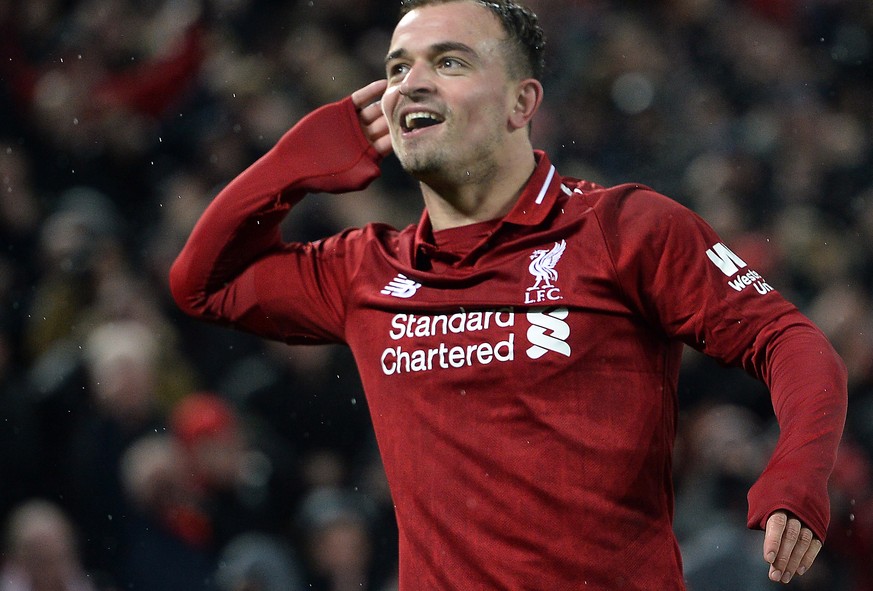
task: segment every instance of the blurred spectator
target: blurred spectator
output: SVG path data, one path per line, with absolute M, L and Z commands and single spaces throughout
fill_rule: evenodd
M 125 267 L 124 252 L 120 245 L 121 222 L 113 205 L 104 194 L 89 187 L 77 187 L 66 190 L 41 226 L 38 249 L 40 274 L 29 302 L 29 314 L 25 332 L 28 357 L 34 359 L 48 352 L 63 339 L 72 335 L 83 316 L 95 301 L 101 282 Z
M 770 588 L 770 581 L 761 575 L 760 535 L 744 528 L 746 508 L 743 502 L 744 495 L 765 465 L 767 451 L 758 419 L 745 408 L 727 403 L 702 408 L 685 419 L 680 437 L 680 465 L 677 479 L 675 529 L 682 548 L 684 569 L 689 588 L 695 591 L 763 591 Z
M 0 591 L 96 591 L 85 571 L 77 553 L 76 533 L 73 524 L 59 506 L 43 500 L 31 500 L 19 506 L 11 513 L 6 528 L 4 560 L 0 574 Z
M 227 400 L 213 392 L 194 392 L 178 403 L 170 415 L 170 431 L 177 445 L 179 462 L 186 479 L 186 486 L 196 497 L 196 501 L 203 518 L 202 544 L 215 553 L 239 535 L 249 532 L 260 532 L 287 536 L 290 526 L 289 490 L 295 485 L 287 457 L 281 456 L 285 450 L 272 447 Z
M 379 565 L 374 564 L 372 532 L 373 506 L 368 498 L 343 488 L 321 487 L 313 490 L 304 500 L 299 508 L 298 521 L 301 533 L 305 559 L 309 574 L 309 587 L 317 591 L 377 591 L 384 581 L 374 580 Z
M 278 343 L 266 343 L 260 353 L 239 358 L 222 373 L 221 389 L 252 417 L 256 417 L 262 429 L 275 434 L 297 457 L 302 478 L 307 485 L 336 485 L 349 483 L 351 465 L 360 460 L 361 453 L 372 436 L 372 429 L 356 369 L 348 351 L 337 347 L 291 347 Z
M 276 537 L 254 533 L 241 535 L 233 540 L 223 549 L 216 577 L 220 591 L 303 591 L 305 587 L 290 545 Z
M 132 508 L 126 517 L 121 531 L 123 552 L 117 561 L 121 564 L 120 587 L 132 589 L 160 589 L 164 591 L 207 591 L 215 588 L 212 581 L 215 567 L 214 553 L 211 547 L 211 525 L 201 506 L 198 492 L 192 488 L 176 442 L 168 433 L 160 432 L 143 436 L 127 448 L 121 463 L 121 479 L 126 496 Z
M 88 381 L 86 387 L 89 399 L 81 401 L 78 417 L 73 423 L 62 460 L 72 514 L 80 521 L 86 543 L 83 547 L 86 563 L 115 580 L 122 575 L 118 558 L 125 553 L 123 531 L 130 506 L 123 492 L 120 476 L 122 457 L 129 446 L 144 435 L 164 429 L 164 418 L 156 392 L 157 377 L 160 370 L 157 362 L 160 344 L 150 327 L 137 321 L 127 320 L 100 324 L 91 331 L 85 343 L 83 353 Z

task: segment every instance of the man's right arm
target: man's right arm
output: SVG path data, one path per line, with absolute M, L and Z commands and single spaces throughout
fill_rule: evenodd
M 384 89 L 384 80 L 361 89 L 345 100 L 325 106 L 308 115 L 286 133 L 272 149 L 224 188 L 204 212 L 170 271 L 170 287 L 174 298 L 182 310 L 201 319 L 233 325 L 269 337 L 278 337 L 272 322 L 259 308 L 254 278 L 258 266 L 267 266 L 272 256 L 289 249 L 281 239 L 279 225 L 293 205 L 307 193 L 318 192 L 343 193 L 362 189 L 380 175 L 379 163 L 391 146 L 377 100 Z

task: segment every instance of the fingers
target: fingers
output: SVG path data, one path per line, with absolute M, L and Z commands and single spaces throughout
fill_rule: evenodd
M 768 563 L 772 564 L 776 561 L 778 551 L 779 551 L 783 533 L 787 525 L 788 517 L 784 511 L 776 511 L 768 519 L 765 527 L 764 552 L 764 558 Z
M 381 119 L 384 119 L 384 115 L 381 106 L 380 102 L 377 101 L 359 109 L 359 114 L 362 124 L 367 125 L 371 125 L 377 122 Z
M 387 80 L 377 80 L 351 94 L 353 103 L 357 108 L 362 129 L 367 138 L 379 154 L 384 156 L 391 152 L 391 143 L 388 125 L 379 101 L 387 86 Z
M 389 127 L 379 104 L 375 103 L 360 111 L 360 119 L 363 130 L 367 138 L 378 152 L 385 157 L 392 149 Z
M 351 97 L 354 105 L 360 111 L 365 107 L 374 103 L 378 102 L 387 87 L 387 80 L 383 79 L 372 82 L 366 86 L 352 93 Z
M 809 548 L 801 559 L 797 571 L 797 575 L 802 575 L 809 570 L 822 548 L 822 542 L 816 538 L 813 538 Z
M 764 553 L 764 559 L 770 564 L 769 577 L 773 581 L 788 583 L 795 574 L 803 575 L 812 565 L 822 547 L 820 540 L 816 539 L 812 531 L 801 523 L 798 519 L 791 517 L 784 511 L 777 511 L 768 519 L 765 530 Z

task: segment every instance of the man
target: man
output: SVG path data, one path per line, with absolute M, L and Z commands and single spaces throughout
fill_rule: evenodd
M 743 367 L 769 386 L 782 432 L 771 461 L 749 495 L 749 526 L 765 528 L 763 551 L 772 579 L 787 582 L 813 565 L 828 524 L 827 482 L 846 415 L 846 368 L 821 333 L 727 247 L 703 221 L 680 205 L 638 184 L 607 188 L 562 176 L 530 142 L 529 125 L 541 102 L 542 33 L 532 13 L 508 1 L 406 0 L 386 58 L 387 77 L 305 117 L 275 147 L 222 191 L 204 214 L 172 270 L 171 285 L 178 304 L 190 314 L 291 343 L 346 342 L 356 356 L 396 509 L 400 544 L 401 590 L 541 589 L 684 590 L 679 552 L 672 530 L 671 450 L 676 428 L 676 386 L 683 342 L 729 364 Z M 392 151 L 420 185 L 426 208 L 419 223 L 401 231 L 375 223 L 312 243 L 282 243 L 277 225 L 306 193 L 360 190 L 379 176 L 379 161 Z
M 61 507 L 50 501 L 35 498 L 26 501 L 15 507 L 7 519 L 3 562 L 0 566 L 0 591 L 34 591 L 58 589 L 68 591 L 95 591 L 89 575 L 85 570 L 77 546 L 77 532 L 71 519 Z

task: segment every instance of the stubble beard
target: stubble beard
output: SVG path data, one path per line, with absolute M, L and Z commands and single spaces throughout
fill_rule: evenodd
M 419 146 L 414 149 L 401 150 L 397 155 L 403 169 L 415 179 L 433 187 L 448 185 L 458 186 L 480 182 L 492 177 L 495 173 L 493 146 L 489 144 L 476 147 L 471 150 L 461 142 L 457 144 L 444 141 L 435 146 Z
M 421 181 L 437 176 L 442 176 L 446 170 L 450 167 L 445 148 L 441 147 L 427 151 L 417 150 L 407 151 L 399 155 L 399 158 L 402 168 L 415 179 Z

